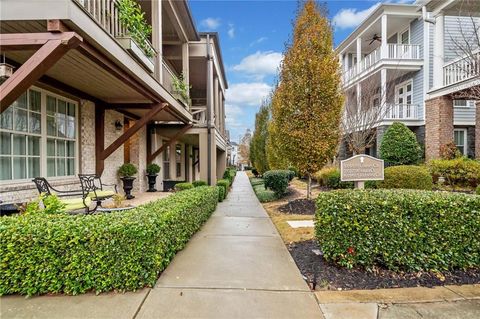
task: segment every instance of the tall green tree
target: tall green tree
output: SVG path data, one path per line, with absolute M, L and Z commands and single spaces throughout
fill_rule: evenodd
M 268 135 L 268 125 L 270 114 L 269 107 L 270 109 L 270 104 L 269 100 L 265 100 L 262 104 L 259 110 L 256 114 L 255 119 L 255 128 L 251 143 L 250 152 L 250 158 L 254 166 L 258 171 L 261 175 L 269 169 L 267 157 L 266 146 L 267 139 Z
M 324 8 L 319 8 L 314 0 L 307 0 L 298 14 L 295 22 L 293 36 L 291 43 L 287 45 L 280 73 L 279 83 L 272 100 L 272 120 L 271 131 L 276 133 L 275 142 L 281 151 L 279 155 L 284 157 L 304 175 L 308 176 L 308 186 L 307 197 L 311 198 L 311 181 L 313 174 L 323 167 L 335 154 L 339 139 L 339 128 L 342 110 L 343 98 L 340 88 L 340 68 L 337 57 L 333 50 L 333 38 L 331 26 Z

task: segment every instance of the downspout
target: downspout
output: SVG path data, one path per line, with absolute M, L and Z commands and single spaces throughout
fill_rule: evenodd
M 207 181 L 210 186 L 212 184 L 211 177 L 211 169 L 212 171 L 211 162 L 212 158 L 211 154 L 212 150 L 211 143 L 211 116 L 212 98 L 211 94 L 213 78 L 213 71 L 212 67 L 213 59 L 211 52 L 210 36 L 211 35 L 207 34 L 207 154 L 207 162 L 208 160 L 207 168 L 207 172 L 208 176 Z

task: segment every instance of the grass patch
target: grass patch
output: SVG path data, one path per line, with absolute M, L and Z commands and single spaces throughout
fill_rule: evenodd
M 264 203 L 266 202 L 270 202 L 276 200 L 277 198 L 274 192 L 269 189 L 265 189 L 264 182 L 264 180 L 259 178 L 251 178 L 250 181 L 254 191 L 256 195 L 260 202 Z

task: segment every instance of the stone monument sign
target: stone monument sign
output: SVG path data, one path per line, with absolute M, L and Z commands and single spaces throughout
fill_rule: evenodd
M 365 154 L 360 155 L 356 155 L 350 158 L 341 161 L 341 181 L 354 181 L 356 185 L 356 188 L 363 188 L 364 184 L 363 183 L 364 181 L 375 180 L 384 180 L 384 161 Z

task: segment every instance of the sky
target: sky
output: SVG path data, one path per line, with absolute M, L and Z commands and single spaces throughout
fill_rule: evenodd
M 292 24 L 297 12 L 298 2 L 293 0 L 190 0 L 189 3 L 198 31 L 214 31 L 219 33 L 222 53 L 229 88 L 226 93 L 226 124 L 229 131 L 231 141 L 238 141 L 248 128 L 253 131 L 255 116 L 262 102 L 271 90 L 277 76 L 285 45 L 292 33 Z M 378 4 L 378 0 L 349 1 L 345 0 L 333 0 L 320 2 L 326 4 L 329 16 L 332 22 L 335 45 L 337 45 L 351 33 L 359 24 Z M 391 0 L 388 2 L 412 2 L 412 0 Z

